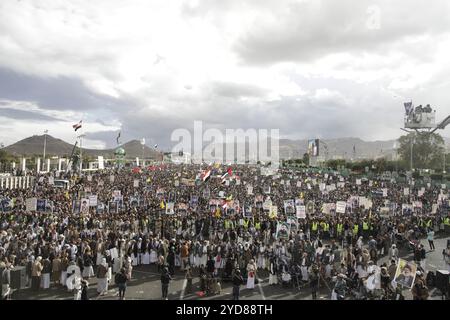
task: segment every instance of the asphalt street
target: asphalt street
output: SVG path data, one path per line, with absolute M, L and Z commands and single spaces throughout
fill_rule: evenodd
M 241 288 L 241 300 L 311 300 L 312 296 L 308 285 L 302 288 L 286 288 L 279 285 L 268 285 L 268 272 L 262 271 L 258 273 L 259 282 L 254 289 L 246 289 L 244 284 Z M 157 267 L 153 265 L 134 267 L 132 279 L 128 283 L 126 294 L 125 296 L 127 300 L 156 300 L 161 299 L 161 290 L 160 275 L 157 271 Z M 184 273 L 180 271 L 176 271 L 174 278 L 169 287 L 169 300 L 191 300 L 195 299 L 208 300 L 232 300 L 232 288 L 231 283 L 222 283 L 222 290 L 220 294 L 209 296 L 199 296 L 199 278 L 194 275 L 193 284 L 193 289 L 191 293 L 186 292 L 186 281 L 184 278 Z M 13 292 L 12 300 L 25 300 L 29 299 L 38 300 L 67 300 L 74 299 L 74 294 L 62 288 L 52 287 L 50 289 L 34 292 L 29 289 L 24 289 Z M 426 264 L 427 270 L 435 271 L 441 269 L 446 269 L 442 254 L 442 250 L 446 247 L 448 237 L 436 237 L 435 242 L 436 251 L 429 251 L 428 241 L 424 240 L 421 241 L 427 250 L 427 255 Z M 117 287 L 112 283 L 107 294 L 103 296 L 98 296 L 96 289 L 97 284 L 96 277 L 89 279 L 89 298 L 93 300 L 114 300 L 118 299 Z M 331 289 L 324 282 L 320 288 L 318 298 L 324 300 L 330 299 L 331 295 Z M 430 289 L 430 299 L 440 300 L 441 296 L 437 289 Z M 413 257 L 412 253 L 400 252 L 401 258 L 411 261 Z M 409 290 L 404 290 L 403 293 L 406 299 L 413 299 Z M 387 257 L 383 257 L 378 263 L 387 262 Z

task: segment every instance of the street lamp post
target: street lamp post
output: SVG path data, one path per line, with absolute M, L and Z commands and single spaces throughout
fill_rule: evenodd
M 44 143 L 43 158 L 43 171 L 45 171 L 45 167 L 46 151 L 46 141 L 48 130 L 44 130 Z

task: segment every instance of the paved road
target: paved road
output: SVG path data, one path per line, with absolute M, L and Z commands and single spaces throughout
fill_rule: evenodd
M 157 270 L 156 266 L 140 266 L 134 268 L 132 280 L 128 284 L 126 295 L 126 300 L 154 300 L 161 299 L 161 293 L 160 276 Z M 261 271 L 258 275 L 260 280 L 254 289 L 241 289 L 241 300 L 281 300 L 285 299 L 290 300 L 300 299 L 305 300 L 311 300 L 310 290 L 308 286 L 300 289 L 294 288 L 284 288 L 280 285 L 272 286 L 268 285 L 268 274 Z M 170 283 L 168 300 L 191 300 L 195 299 L 210 300 L 230 300 L 232 297 L 232 288 L 230 283 L 222 283 L 222 291 L 220 295 L 200 297 L 195 293 L 199 291 L 199 282 L 198 277 L 193 279 L 193 293 L 189 293 L 185 292 L 186 282 L 184 278 L 184 273 L 178 271 L 175 274 L 174 280 Z M 39 300 L 43 299 L 54 300 L 64 300 L 73 299 L 73 294 L 66 291 L 60 288 L 51 288 L 37 293 L 33 292 L 29 289 L 25 289 L 15 292 L 12 297 L 14 299 L 32 299 Z M 440 237 L 435 240 L 436 250 L 433 252 L 427 251 L 427 270 L 433 270 L 446 269 L 442 255 L 442 251 L 446 245 L 448 237 Z M 107 300 L 111 300 L 118 299 L 117 294 L 117 289 L 115 285 L 110 286 L 109 292 L 104 296 L 98 297 L 96 290 L 96 278 L 89 279 L 90 284 L 89 295 L 90 299 Z M 331 292 L 327 286 L 322 285 L 318 295 L 319 299 L 327 300 L 330 299 Z M 440 300 L 442 296 L 433 288 L 430 293 L 430 299 Z M 412 254 L 404 253 L 400 256 L 407 260 L 413 260 Z M 406 289 L 403 293 L 406 299 L 412 299 L 411 293 Z M 421 240 L 427 250 L 429 250 L 428 243 L 426 240 Z M 382 262 L 387 261 L 387 257 L 381 259 Z

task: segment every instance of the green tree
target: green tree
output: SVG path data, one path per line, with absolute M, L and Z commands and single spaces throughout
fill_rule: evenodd
M 309 163 L 309 155 L 308 153 L 304 153 L 303 158 L 302 160 L 305 165 L 308 165 Z
M 433 169 L 442 167 L 442 163 L 444 147 L 444 139 L 439 134 L 426 132 L 421 133 L 417 132 L 415 133 L 410 133 L 399 138 L 400 146 L 398 150 L 398 153 L 403 162 L 409 166 L 411 153 L 411 143 L 413 148 L 413 168 L 418 169 Z

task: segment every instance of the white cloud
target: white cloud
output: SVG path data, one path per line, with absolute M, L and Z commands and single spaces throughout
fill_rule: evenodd
M 144 0 L 76 0 L 72 1 L 52 0 L 23 1 L 5 0 L 0 2 L 0 66 L 22 75 L 57 79 L 61 77 L 78 79 L 95 94 L 110 96 L 116 103 L 112 107 L 109 101 L 95 100 L 96 109 L 58 111 L 60 106 L 38 105 L 35 100 L 11 102 L 10 107 L 19 111 L 32 111 L 49 117 L 77 119 L 82 117 L 91 132 L 110 131 L 121 128 L 135 138 L 152 135 L 158 140 L 170 136 L 170 131 L 182 125 L 191 126 L 194 119 L 202 119 L 225 128 L 238 125 L 276 127 L 282 129 L 281 134 L 303 138 L 312 131 L 300 128 L 293 115 L 307 116 L 309 110 L 322 112 L 316 120 L 326 125 L 316 125 L 315 134 L 323 136 L 334 135 L 349 135 L 382 139 L 396 136 L 402 120 L 402 100 L 392 96 L 409 97 L 421 104 L 430 103 L 443 107 L 450 105 L 448 74 L 450 63 L 447 58 L 450 47 L 449 21 L 442 18 L 449 9 L 448 1 L 437 0 L 431 5 L 425 1 L 349 0 L 296 1 L 292 0 L 249 1 L 195 0 L 184 1 Z M 28 120 L 5 118 L 19 128 L 4 134 L 9 142 L 30 134 L 25 129 Z M 354 123 L 376 119 L 383 113 L 383 120 L 361 126 L 330 128 L 345 111 L 343 118 L 356 117 Z M 379 8 L 379 28 L 367 28 L 371 12 L 370 7 Z M 61 123 L 55 122 L 52 130 L 70 138 L 70 126 L 66 134 Z M 35 124 L 38 131 L 49 124 Z M 101 124 L 97 119 L 107 121 L 108 125 Z

